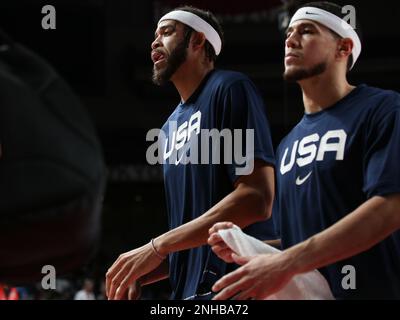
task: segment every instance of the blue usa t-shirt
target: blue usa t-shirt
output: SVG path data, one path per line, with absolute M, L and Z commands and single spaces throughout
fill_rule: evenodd
M 296 127 L 282 141 L 277 150 L 277 161 L 276 165 L 277 187 L 274 215 L 281 235 L 283 248 L 288 248 L 324 230 L 339 221 L 373 196 L 382 196 L 400 192 L 400 97 L 398 93 L 360 85 L 333 106 L 321 112 L 305 115 Z M 328 281 L 336 298 L 341 299 L 400 299 L 400 232 L 397 231 L 367 251 L 320 269 Z M 350 279 L 342 281 L 351 270 L 355 270 L 355 290 Z
M 241 176 L 241 170 L 246 169 L 246 164 L 237 154 L 262 161 L 274 165 L 274 156 L 269 127 L 262 98 L 253 83 L 243 74 L 229 71 L 213 70 L 205 78 L 189 99 L 184 103 L 180 103 L 162 128 L 166 138 L 161 149 L 164 162 L 163 167 L 169 224 L 171 230 L 200 216 L 234 190 L 234 183 Z M 233 268 L 215 256 L 208 244 L 200 247 L 169 254 L 169 272 L 172 291 L 171 299 L 208 299 L 212 297 L 211 288 L 215 281 Z M 249 226 L 247 232 L 261 239 L 275 238 L 272 223 L 267 221 Z M 205 130 L 215 129 L 224 134 L 219 145 L 203 137 Z M 254 145 L 246 135 L 246 128 L 253 131 Z

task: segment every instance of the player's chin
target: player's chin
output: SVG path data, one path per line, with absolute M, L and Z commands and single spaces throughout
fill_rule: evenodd
M 167 61 L 166 59 L 163 59 L 159 60 L 155 62 L 154 61 L 153 68 L 155 70 L 164 70 L 167 66 Z
M 161 73 L 162 73 L 164 69 L 159 66 L 153 65 L 153 76 L 159 77 Z
M 285 69 L 284 73 L 285 75 L 289 75 L 289 76 L 294 73 L 295 73 L 301 68 L 297 65 L 293 64 L 285 64 Z

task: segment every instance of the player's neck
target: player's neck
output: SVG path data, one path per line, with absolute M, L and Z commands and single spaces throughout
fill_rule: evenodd
M 198 63 L 196 64 L 183 64 L 176 72 L 171 79 L 179 94 L 182 102 L 186 102 L 195 91 L 201 83 L 204 78 L 214 67 L 213 63 L 203 64 Z
M 326 73 L 309 79 L 304 80 L 299 83 L 302 89 L 303 95 L 303 101 L 306 114 L 307 113 L 315 113 L 330 107 L 349 94 L 355 87 L 350 85 L 347 81 L 346 77 L 337 73 L 332 75 Z

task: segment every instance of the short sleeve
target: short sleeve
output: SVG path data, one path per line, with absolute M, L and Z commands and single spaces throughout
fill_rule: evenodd
M 364 163 L 364 183 L 363 190 L 366 194 L 368 198 L 379 195 L 381 196 L 400 192 L 400 97 L 396 95 L 396 99 L 387 99 L 381 107 L 379 112 L 373 116 L 367 129 Z

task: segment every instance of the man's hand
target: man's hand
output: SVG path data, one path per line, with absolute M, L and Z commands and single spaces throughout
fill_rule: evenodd
M 141 296 L 141 284 L 139 280 L 136 280 L 130 285 L 124 296 L 124 300 L 139 300 Z
M 282 253 L 275 254 L 266 254 L 249 257 L 241 257 L 235 254 L 232 254 L 233 261 L 242 266 L 236 270 L 226 275 L 216 282 L 212 289 L 215 292 L 221 291 L 212 300 L 225 300 L 234 297 L 235 300 L 247 300 L 253 298 L 259 300 L 264 299 L 270 295 L 278 291 L 287 284 L 293 275 L 287 268 L 287 263 Z
M 125 292 L 121 300 L 139 300 L 141 296 L 141 287 L 140 281 L 136 280 L 131 284 Z
M 118 300 L 123 298 L 129 286 L 142 276 L 148 274 L 159 266 L 163 262 L 154 252 L 150 243 L 149 243 L 141 247 L 120 255 L 119 257 L 109 269 L 106 275 L 106 293 L 109 300 Z
M 221 259 L 228 263 L 233 263 L 232 254 L 235 253 L 232 249 L 230 249 L 218 233 L 219 230 L 228 229 L 233 227 L 233 223 L 229 222 L 219 222 L 221 223 L 216 223 L 213 227 L 209 229 L 209 234 L 208 243 L 211 247 L 215 254 Z

